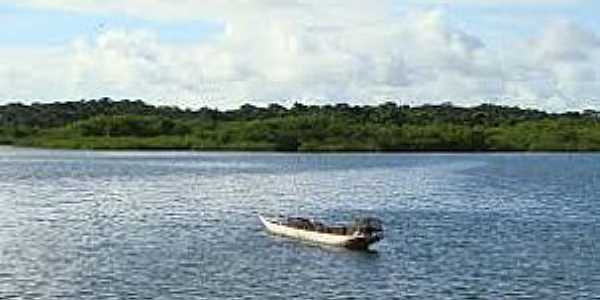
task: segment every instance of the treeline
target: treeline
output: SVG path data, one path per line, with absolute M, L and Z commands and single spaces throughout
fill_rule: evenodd
M 600 151 L 600 113 L 595 111 L 555 113 L 486 104 L 468 108 L 455 106 L 450 103 L 412 107 L 389 102 L 376 106 L 355 106 L 344 104 L 315 106 L 297 103 L 288 108 L 277 104 L 260 107 L 248 104 L 234 110 L 222 111 L 205 107 L 197 110 L 149 105 L 140 100 L 133 101 L 127 100 L 114 101 L 108 98 L 96 100 L 32 105 L 12 104 L 0 106 L 0 143 L 37 147 L 91 149 L 178 149 L 235 150 L 327 151 L 553 151 Z

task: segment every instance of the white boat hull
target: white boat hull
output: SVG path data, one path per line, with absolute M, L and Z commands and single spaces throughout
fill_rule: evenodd
M 356 235 L 344 235 L 325 233 L 307 230 L 299 229 L 279 224 L 260 215 L 259 218 L 268 231 L 274 234 L 321 244 L 340 247 L 344 247 L 352 249 L 368 249 L 368 247 L 371 243 L 375 242 L 364 236 Z

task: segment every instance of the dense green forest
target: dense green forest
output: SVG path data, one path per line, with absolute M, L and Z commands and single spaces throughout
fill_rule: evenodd
M 26 105 L 16 103 L 0 106 L 0 144 L 34 147 L 80 149 L 169 149 L 236 150 L 319 151 L 593 151 L 600 150 L 600 112 L 589 110 L 581 112 L 551 113 L 535 110 L 485 104 L 468 108 L 455 106 L 450 103 L 412 107 L 389 102 L 376 106 L 356 106 L 341 104 L 316 106 L 297 103 L 290 107 L 272 104 L 262 108 L 248 104 L 234 110 L 223 111 L 207 108 L 195 110 L 149 105 L 140 101 L 102 99 L 85 101 Z

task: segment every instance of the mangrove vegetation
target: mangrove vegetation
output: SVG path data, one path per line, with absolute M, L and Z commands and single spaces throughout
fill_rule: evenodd
M 196 110 L 150 105 L 140 101 L 103 99 L 27 105 L 17 103 L 0 106 L 0 144 L 33 147 L 75 149 L 174 149 L 284 151 L 595 151 L 600 150 L 600 112 L 589 110 L 578 112 L 550 113 L 536 110 L 486 104 L 473 107 L 457 107 L 450 103 L 412 107 L 391 102 L 375 106 L 358 106 L 342 104 L 316 106 L 297 103 L 290 107 L 274 104 L 263 107 L 246 104 L 237 109 L 222 111 L 205 107 Z

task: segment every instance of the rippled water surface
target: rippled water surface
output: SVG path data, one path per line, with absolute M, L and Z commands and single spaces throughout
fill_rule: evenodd
M 600 299 L 600 155 L 586 154 L 270 154 L 167 152 L 105 152 L 51 151 L 0 148 L 0 299 L 404 299 Z M 386 239 L 375 246 L 376 254 L 321 247 L 267 235 L 259 224 L 256 213 L 305 215 L 340 223 L 358 215 L 380 216 L 386 227 Z

